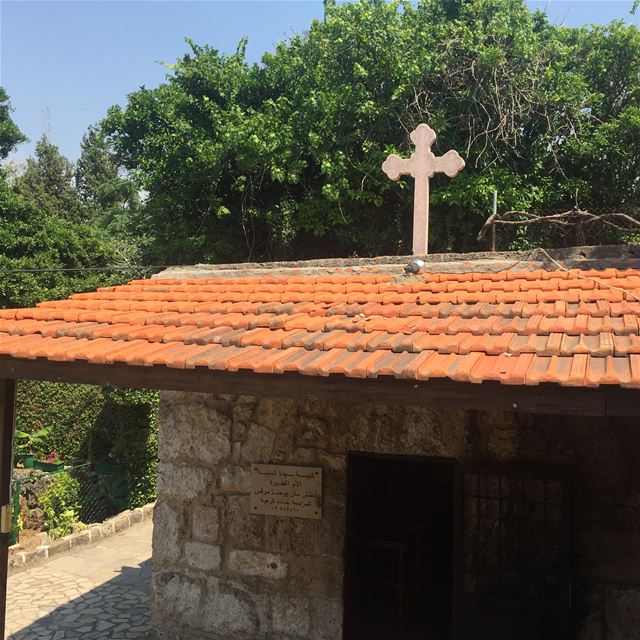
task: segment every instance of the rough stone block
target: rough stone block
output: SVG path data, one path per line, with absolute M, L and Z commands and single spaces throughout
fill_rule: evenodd
M 184 521 L 182 511 L 176 506 L 163 500 L 159 500 L 154 511 L 153 542 L 152 541 L 154 563 L 159 566 L 162 565 L 169 565 L 177 561 L 181 552 L 181 544 L 183 539 L 182 532 Z
M 297 402 L 298 413 L 301 416 L 322 417 L 329 425 L 339 421 L 341 414 L 353 410 L 352 405 L 334 403 L 323 400 L 318 400 L 304 399 Z
M 271 597 L 275 589 L 287 586 L 283 584 L 270 582 L 259 585 L 257 580 L 249 579 L 252 581 L 251 598 L 253 605 L 255 616 L 258 622 L 258 628 L 261 630 L 270 630 L 272 626 L 272 610 Z
M 329 445 L 329 438 L 330 430 L 325 420 L 317 416 L 302 415 L 298 417 L 296 439 L 296 446 L 302 448 L 314 448 L 327 449 Z
M 294 400 L 290 400 L 273 398 L 260 398 L 257 403 L 253 415 L 253 421 L 273 431 L 279 431 L 287 422 L 291 421 L 296 411 L 296 404 Z
M 204 398 L 193 399 L 191 403 L 180 402 L 172 407 L 166 406 L 166 420 L 162 421 L 158 441 L 158 451 L 159 459 L 163 461 L 187 461 L 194 462 L 204 465 L 214 465 L 229 455 L 231 438 L 231 421 L 228 417 L 209 406 Z
M 131 523 L 128 512 L 124 512 L 111 519 L 114 527 L 114 532 L 119 532 L 124 530 L 130 527 Z
M 48 553 L 49 549 L 48 545 L 42 545 L 33 550 L 25 551 L 24 554 L 25 564 L 30 564 L 38 562 L 44 560 L 48 558 Z
M 176 620 L 181 628 L 186 628 L 190 626 L 197 626 L 201 617 L 201 608 L 202 588 L 200 584 L 184 576 L 171 572 L 154 572 L 151 582 L 150 605 L 154 628 L 160 629 L 164 626 L 172 626 Z
M 342 505 L 346 504 L 347 479 L 346 470 L 337 470 L 325 469 L 323 473 L 323 501 L 325 505 L 332 504 Z
M 215 578 L 209 578 L 206 582 L 205 592 L 198 622 L 198 627 L 206 632 L 220 634 L 227 638 L 234 633 L 241 633 L 250 634 L 252 638 L 258 633 L 259 621 L 252 597 L 246 591 L 236 588 L 232 585 L 226 584 Z
M 309 550 L 313 548 L 314 534 L 314 525 L 316 521 L 308 519 L 292 518 L 283 518 L 270 516 L 265 519 L 265 529 L 264 527 L 265 539 L 264 550 L 272 552 L 290 552 L 298 554 L 303 550 Z
M 193 507 L 192 524 L 192 539 L 207 542 L 214 542 L 218 541 L 220 528 L 220 521 L 218 508 L 213 505 L 197 505 Z
M 395 408 L 375 404 L 371 409 L 369 416 L 370 421 L 363 445 L 367 451 L 378 452 L 388 452 L 401 454 L 406 453 L 422 453 L 423 443 L 428 440 L 425 432 L 425 424 L 419 423 L 419 430 L 415 431 L 403 424 L 403 414 Z M 349 423 L 344 423 L 343 428 L 350 429 Z
M 254 515 L 250 513 L 250 500 L 249 496 L 239 495 L 231 495 L 227 497 L 227 504 L 225 517 L 226 529 L 226 542 L 234 546 L 247 549 L 259 549 L 264 547 L 264 530 L 265 516 L 259 515 Z
M 185 557 L 190 567 L 203 571 L 212 571 L 220 568 L 221 558 L 221 551 L 220 547 L 216 545 L 212 545 L 200 542 L 187 542 L 185 545 Z
M 145 505 L 141 508 L 143 515 L 143 520 L 146 520 L 153 517 L 153 513 L 155 505 L 155 502 Z
M 102 530 L 100 524 L 94 524 L 89 527 L 88 531 L 90 538 L 91 542 L 94 542 L 102 538 Z
M 465 412 L 461 410 L 438 407 L 406 407 L 403 413 L 395 412 L 400 421 L 396 426 L 396 434 L 404 434 L 394 445 L 400 453 L 456 457 L 462 453 L 464 445 Z M 383 413 L 386 420 L 392 422 L 394 417 L 387 414 L 385 409 Z
M 256 462 L 269 461 L 274 447 L 276 436 L 272 431 L 255 423 L 250 423 L 246 438 L 240 450 L 240 461 L 245 462 Z
M 330 556 L 338 558 L 342 558 L 344 553 L 345 537 L 345 517 L 344 519 L 345 508 L 344 503 L 336 505 L 335 504 L 325 503 L 323 510 L 323 516 L 321 520 L 312 521 L 314 525 L 314 551 L 316 555 L 323 556 Z
M 313 636 L 314 640 L 341 640 L 343 629 L 343 609 L 342 600 L 334 599 L 315 598 L 313 601 L 313 609 L 314 629 Z
M 310 600 L 307 598 L 284 595 L 275 595 L 272 600 L 272 625 L 274 631 L 290 635 L 307 637 L 309 633 L 311 624 L 311 609 Z
M 341 559 L 336 558 L 309 556 L 300 556 L 291 560 L 289 586 L 291 591 L 300 595 L 312 595 L 333 598 L 341 598 L 343 582 L 343 564 Z
M 208 485 L 213 481 L 213 475 L 211 471 L 202 467 L 192 466 L 181 466 L 170 463 L 160 463 L 158 467 L 157 484 L 158 496 L 161 498 L 173 498 L 189 500 L 205 493 Z
M 299 465 L 318 465 L 318 454 L 317 449 L 301 447 L 294 448 L 286 459 L 282 459 L 281 462 L 288 464 Z
M 14 553 L 9 556 L 8 565 L 10 571 L 16 571 L 21 569 L 25 567 L 25 553 Z
M 517 429 L 519 425 L 519 415 L 514 412 L 496 411 L 475 411 L 475 423 L 478 428 L 485 430 L 491 430 L 497 428 L 513 428 Z
M 505 429 L 495 428 L 489 432 L 487 448 L 491 457 L 497 460 L 505 461 L 514 459 L 518 455 L 519 433 L 517 429 Z
M 68 536 L 70 543 L 72 548 L 88 544 L 91 542 L 91 531 L 87 529 Z
M 248 469 L 237 465 L 223 467 L 220 473 L 220 490 L 228 492 L 249 493 L 250 489 L 250 473 Z
M 67 551 L 70 551 L 72 547 L 70 539 L 66 537 L 54 541 L 49 544 L 48 557 L 51 557 Z
M 236 398 L 233 404 L 232 411 L 232 417 L 234 428 L 234 438 L 236 434 L 235 427 L 239 425 L 245 425 L 250 422 L 255 409 L 256 399 L 251 397 L 246 396 L 241 398 Z
M 608 640 L 637 640 L 640 627 L 640 588 L 624 587 L 609 587 L 606 593 L 606 611 L 608 631 Z
M 347 458 L 346 454 L 336 454 L 321 452 L 319 458 L 319 463 L 326 469 L 334 471 L 342 471 L 346 470 L 347 464 Z
M 275 463 L 284 463 L 292 461 L 292 453 L 295 447 L 295 437 L 292 429 L 288 430 L 283 430 L 277 433 L 271 457 L 271 461 Z
M 130 523 L 133 525 L 142 522 L 144 518 L 143 512 L 141 508 L 135 508 L 137 509 L 130 510 L 129 513 Z
M 343 454 L 350 450 L 364 450 L 371 430 L 370 414 L 372 409 L 371 405 L 360 405 L 356 413 L 349 407 L 344 407 L 344 412 L 339 415 L 330 433 L 328 450 L 334 453 Z
M 233 446 L 239 443 L 243 443 L 246 438 L 248 428 L 246 423 L 242 422 L 234 422 L 232 428 L 232 458 L 233 456 Z
M 281 579 L 286 577 L 288 567 L 287 562 L 277 555 L 265 552 L 244 550 L 230 550 L 228 565 L 231 572 L 242 575 L 254 576 L 272 579 Z

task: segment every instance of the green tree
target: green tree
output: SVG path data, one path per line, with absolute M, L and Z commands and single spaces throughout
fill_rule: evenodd
M 91 289 L 124 276 L 106 272 L 85 270 L 112 264 L 114 259 L 113 250 L 104 240 L 101 233 L 85 223 L 76 223 L 54 215 L 44 215 L 39 209 L 5 181 L 0 180 L 0 308 L 32 305 L 42 300 L 62 297 L 77 291 Z
M 603 28 L 578 29 L 551 25 L 543 12 L 530 13 L 523 0 L 420 0 L 416 5 L 404 1 L 363 0 L 339 5 L 326 1 L 324 20 L 312 22 L 309 31 L 280 44 L 256 66 L 246 63 L 243 42 L 231 57 L 191 42 L 192 51 L 174 64 L 166 82 L 155 89 L 143 88 L 131 95 L 125 108 L 112 107 L 103 124 L 119 160 L 148 193 L 145 214 L 155 239 L 150 249 L 153 259 L 186 262 L 406 252 L 410 246 L 412 192 L 409 182 L 391 183 L 379 168 L 389 151 L 406 155 L 412 152 L 407 135 L 419 122 L 428 121 L 439 134 L 435 152 L 456 148 L 468 162 L 465 170 L 452 181 L 437 175 L 432 184 L 432 248 L 443 251 L 477 249 L 476 234 L 489 211 L 492 191 L 497 188 L 502 209 L 545 211 L 563 210 L 574 206 L 577 191 L 581 206 L 597 210 L 616 208 L 637 211 L 638 168 L 637 151 L 622 142 L 637 139 L 639 29 L 618 22 Z M 555 244 L 572 241 L 541 230 L 512 239 L 515 244 Z
M 583 107 L 588 113 L 580 135 L 569 136 L 559 152 L 567 173 L 567 186 L 579 193 L 579 199 L 600 210 L 624 209 L 640 211 L 640 74 L 640 31 L 621 22 L 614 22 L 607 26 L 595 26 L 588 30 L 580 30 L 575 35 L 578 63 L 576 64 L 590 90 L 588 100 Z
M 91 126 L 84 136 L 81 145 L 81 153 L 75 168 L 75 185 L 82 202 L 92 211 L 92 222 L 103 230 L 114 241 L 120 261 L 129 262 L 136 260 L 140 245 L 144 243 L 145 231 L 141 226 L 140 213 L 140 200 L 136 186 L 128 177 L 121 175 L 117 162 L 110 150 L 103 133 L 97 126 Z
M 75 172 L 76 182 L 76 187 L 83 200 L 91 205 L 105 209 L 110 207 L 116 202 L 120 201 L 120 197 L 112 192 L 112 190 L 104 187 L 118 180 L 118 167 L 111 155 L 104 137 L 98 128 L 91 125 L 83 137 L 81 144 L 81 153 L 77 163 Z
M 11 117 L 12 107 L 8 96 L 4 88 L 0 86 L 0 159 L 4 159 L 18 144 L 27 140 L 13 121 Z
M 86 221 L 89 216 L 89 211 L 83 204 L 74 185 L 74 168 L 72 163 L 66 158 L 60 154 L 58 147 L 49 140 L 47 136 L 43 136 L 37 143 L 35 151 L 35 157 L 27 159 L 26 168 L 23 174 L 15 179 L 16 188 L 25 198 L 39 209 L 41 213 L 47 216 L 54 216 L 75 222 Z

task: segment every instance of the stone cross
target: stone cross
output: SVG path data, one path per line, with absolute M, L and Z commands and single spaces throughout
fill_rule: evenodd
M 410 175 L 415 179 L 414 202 L 413 235 L 413 255 L 423 255 L 428 253 L 429 205 L 429 180 L 437 172 L 443 172 L 450 177 L 456 176 L 465 166 L 465 162 L 456 151 L 452 150 L 439 157 L 434 156 L 431 148 L 437 137 L 435 131 L 425 123 L 419 125 L 410 135 L 411 139 L 415 146 L 415 152 L 411 154 L 410 159 L 404 159 L 394 154 L 389 155 L 382 165 L 383 170 L 391 180 L 398 180 L 401 175 Z

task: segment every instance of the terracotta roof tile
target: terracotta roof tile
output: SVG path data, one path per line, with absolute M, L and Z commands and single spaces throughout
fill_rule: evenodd
M 640 388 L 640 355 L 633 354 L 629 356 L 630 372 L 631 376 L 630 378 L 630 382 L 627 386 L 636 388 Z
M 351 377 L 365 378 L 370 376 L 370 372 L 375 363 L 383 357 L 387 353 L 381 350 L 376 352 L 366 352 L 360 351 L 352 352 L 356 357 L 344 365 L 344 375 Z
M 485 357 L 485 354 L 478 352 L 470 352 L 463 357 L 459 356 L 456 361 L 451 364 L 448 371 L 448 375 L 452 380 L 462 382 L 469 382 L 471 372 L 480 360 Z
M 510 270 L 507 265 L 500 272 L 426 273 L 415 276 L 345 272 L 312 276 L 293 274 L 250 277 L 135 280 L 127 284 L 74 295 L 65 300 L 42 302 L 36 308 L 0 310 L 0 355 L 16 358 L 46 358 L 57 361 L 83 360 L 106 365 L 119 362 L 134 366 L 202 367 L 232 371 L 241 369 L 262 373 L 298 372 L 304 375 L 364 377 L 390 376 L 420 380 L 442 377 L 469 382 L 498 381 L 504 384 L 530 384 L 553 383 L 576 386 L 618 385 L 640 389 L 640 271 L 632 269 L 529 271 Z

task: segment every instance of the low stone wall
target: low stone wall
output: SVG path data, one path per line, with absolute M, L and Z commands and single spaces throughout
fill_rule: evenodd
M 166 392 L 162 393 L 159 444 L 158 500 L 154 515 L 154 573 L 152 581 L 152 623 L 161 640 L 247 640 L 257 638 L 272 640 L 338 640 L 342 635 L 342 613 L 347 454 L 348 450 L 447 457 L 459 460 L 570 462 L 575 468 L 575 587 L 576 637 L 582 640 L 630 640 L 639 636 L 640 612 L 640 431 L 636 420 L 469 412 L 451 409 L 357 405 Z M 323 519 L 311 520 L 256 515 L 249 512 L 249 464 L 261 462 L 323 467 Z
M 19 544 L 9 547 L 9 572 L 13 574 L 34 567 L 61 553 L 68 552 L 77 547 L 95 544 L 102 540 L 145 520 L 149 520 L 152 516 L 155 502 L 140 508 L 125 511 L 101 523 L 88 525 L 86 529 L 55 540 L 50 540 L 46 533 L 41 534 L 43 543 L 33 549 L 25 550 Z

